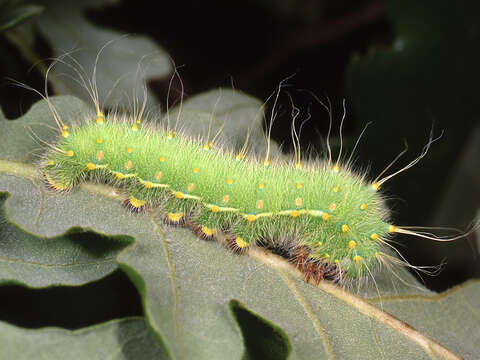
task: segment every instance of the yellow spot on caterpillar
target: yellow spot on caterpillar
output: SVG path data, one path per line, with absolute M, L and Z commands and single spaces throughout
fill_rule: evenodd
M 256 208 L 258 209 L 262 209 L 264 205 L 264 201 L 262 200 L 258 200 L 256 203 Z
M 301 165 L 303 164 L 299 162 L 295 164 L 295 168 L 300 169 L 301 169 L 303 165 Z
M 322 215 L 322 219 L 325 221 L 328 221 L 330 217 L 331 216 L 327 213 L 325 211 Z
M 332 170 L 335 172 L 339 172 L 340 169 L 338 165 L 337 164 L 333 166 Z
M 231 185 L 233 182 L 234 181 L 230 178 L 228 179 L 227 179 L 226 183 L 227 181 L 227 184 Z
M 373 240 L 377 240 L 379 237 L 380 236 L 376 233 L 372 233 L 374 234 L 371 234 L 370 238 Z
M 182 218 L 184 215 L 184 213 L 182 212 L 179 212 L 175 213 L 167 213 L 167 219 L 173 222 L 179 222 Z
M 227 203 L 229 200 L 229 195 L 224 195 L 222 201 L 223 203 Z
M 169 139 L 173 139 L 175 135 L 176 132 L 175 131 L 171 131 L 173 132 L 169 132 L 167 135 L 168 140 Z
M 296 186 L 297 189 L 301 189 L 303 187 L 302 183 L 297 183 Z
M 128 160 L 125 165 L 125 167 L 128 171 L 132 166 L 132 161 L 130 160 Z
M 146 181 L 144 184 L 145 188 L 150 189 L 153 187 L 153 183 L 150 181 Z
M 68 150 L 66 153 L 67 156 L 69 157 L 73 157 L 74 153 L 72 150 Z
M 241 160 L 245 157 L 243 156 L 245 155 L 239 154 L 236 156 L 236 160 L 240 161 Z
M 54 165 L 54 161 L 53 160 L 49 160 L 47 164 L 50 166 L 53 166 Z
M 176 192 L 175 195 L 175 197 L 179 199 L 183 199 L 184 198 L 184 194 L 181 192 Z
M 194 168 L 193 171 L 194 173 L 198 173 L 199 172 L 199 168 Z
M 333 190 L 336 194 L 339 190 L 339 187 L 338 186 L 334 186 L 333 189 Z
M 360 263 L 362 261 L 362 257 L 358 255 L 357 255 L 353 257 L 353 260 L 358 263 Z
M 104 155 L 103 151 L 98 151 L 97 154 L 97 159 L 98 161 L 102 161 L 103 157 L 104 159 Z
M 92 170 L 94 170 L 96 168 L 95 164 L 89 162 L 86 166 L 87 166 L 87 169 Z
M 161 156 L 159 160 L 161 161 L 159 162 L 164 162 L 165 161 L 165 157 L 163 156 Z
M 249 244 L 242 239 L 243 238 L 237 236 L 235 240 L 236 244 L 239 248 L 245 248 L 249 246 Z
M 392 233 L 396 231 L 396 227 L 394 225 L 390 225 L 389 228 L 389 232 L 391 232 Z
M 117 178 L 120 179 L 124 179 L 125 177 L 125 175 L 119 172 L 117 172 L 116 175 Z
M 295 200 L 295 204 L 298 208 L 299 207 L 302 205 L 302 199 L 301 197 L 297 197 Z
M 366 210 L 367 206 L 367 204 L 366 203 L 362 203 L 360 207 L 361 210 Z
M 65 130 L 63 130 L 62 133 L 62 137 L 67 138 L 69 136 L 69 132 Z
M 206 143 L 203 148 L 205 149 L 203 150 L 210 150 L 210 147 L 208 143 Z
M 330 254 L 326 253 L 325 252 L 324 257 L 328 259 L 329 257 L 330 259 Z
M 63 125 L 62 128 L 64 130 L 66 130 L 70 127 L 67 125 Z
M 189 192 L 193 191 L 195 187 L 195 184 L 191 183 L 192 184 L 189 184 L 187 189 L 188 189 Z
M 339 259 L 335 259 L 334 262 L 337 264 L 339 264 L 340 260 L 339 262 Z
M 133 148 L 129 147 L 128 149 L 127 147 L 127 152 L 130 153 L 134 152 L 133 151 Z
M 256 220 L 257 218 L 257 216 L 253 214 L 249 214 L 247 217 L 247 220 L 250 222 L 252 222 Z
M 209 228 L 205 226 L 201 226 L 201 229 L 204 234 L 208 236 L 213 236 L 215 232 L 215 229 L 213 228 Z
M 136 123 L 141 124 L 142 121 L 139 117 L 136 121 Z
M 211 211 L 215 213 L 219 212 L 220 209 L 219 208 L 217 205 L 213 205 L 215 206 L 212 206 L 211 210 L 213 210 Z
M 357 245 L 357 243 L 355 241 L 351 240 L 350 242 L 349 240 L 348 246 L 350 249 L 354 249 Z
M 336 206 L 336 204 L 335 203 L 331 203 L 329 206 L 329 210 L 331 211 L 335 210 Z
M 101 138 L 97 138 L 96 141 L 99 145 L 100 144 L 103 142 L 103 139 Z
M 156 173 L 155 178 L 158 180 L 162 178 L 163 174 L 160 170 L 159 172 Z
M 343 233 L 347 232 L 351 231 L 350 230 L 348 226 L 349 225 L 343 224 L 341 228 Z
M 130 203 L 131 205 L 137 208 L 144 206 L 146 203 L 146 201 L 135 198 L 133 195 L 130 195 L 130 199 L 129 197 Z
M 379 188 L 379 184 L 377 182 L 373 182 L 375 183 L 371 183 L 373 184 L 371 185 L 374 190 L 377 191 Z
M 138 131 L 138 127 L 137 124 L 133 124 L 132 129 L 134 131 Z
M 47 172 L 44 172 L 44 175 L 50 186 L 56 190 L 60 191 L 68 189 L 68 186 L 64 185 L 56 184 L 53 180 L 48 174 Z
M 104 114 L 100 111 L 97 112 L 97 116 L 96 120 L 97 124 L 103 124 L 104 122 Z
M 291 212 L 291 216 L 294 217 L 298 217 L 300 215 L 298 210 L 292 210 Z
M 317 243 L 318 246 L 323 246 L 323 242 L 320 241 L 318 242 Z
M 268 160 L 266 160 L 263 162 L 264 166 L 269 166 L 270 165 L 270 161 Z
M 263 189 L 265 185 L 263 183 L 259 183 L 261 184 L 258 184 L 258 189 Z

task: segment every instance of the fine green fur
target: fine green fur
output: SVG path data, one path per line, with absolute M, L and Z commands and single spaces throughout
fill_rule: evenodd
M 176 135 L 170 138 L 165 130 L 151 128 L 107 118 L 102 124 L 92 121 L 66 131 L 57 145 L 43 157 L 41 167 L 49 184 L 57 190 L 66 190 L 87 179 L 102 181 L 124 188 L 130 196 L 149 207 L 161 207 L 165 213 L 188 213 L 192 222 L 210 229 L 226 229 L 247 245 L 261 243 L 283 248 L 290 255 L 301 249 L 308 249 L 309 259 L 327 264 L 335 264 L 346 278 L 354 279 L 367 275 L 375 269 L 379 261 L 379 252 L 391 229 L 381 195 L 362 177 L 345 168 L 335 169 L 323 161 L 311 167 L 297 168 L 291 163 L 273 163 L 268 166 L 253 159 L 236 160 L 235 154 L 215 149 L 205 149 L 200 141 Z

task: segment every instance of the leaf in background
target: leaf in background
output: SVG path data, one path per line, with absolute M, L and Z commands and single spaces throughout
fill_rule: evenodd
M 0 3 L 0 32 L 10 29 L 18 25 L 32 17 L 37 15 L 41 13 L 45 8 L 42 6 L 31 4 L 27 4 L 22 1 L 14 0 L 2 0 Z
M 86 359 L 90 360 L 101 359 L 167 359 L 167 357 L 146 324 L 143 318 L 128 318 L 127 319 L 117 320 L 73 331 L 58 328 L 26 329 L 0 322 L 0 358 L 21 360 L 34 359 L 49 359 L 53 360 L 68 359 Z
M 61 1 L 47 0 L 42 2 L 46 9 L 37 19 L 38 28 L 52 48 L 52 56 L 58 58 L 68 52 L 71 57 L 63 58 L 70 66 L 58 63 L 49 76 L 49 81 L 56 93 L 74 95 L 89 103 L 91 99 L 83 86 L 78 83 L 79 79 L 78 74 L 73 70 L 72 66 L 85 74 L 92 74 L 95 61 L 100 49 L 106 46 L 100 55 L 96 70 L 96 83 L 103 108 L 112 108 L 126 102 L 134 96 L 138 101 L 142 101 L 143 91 L 142 87 L 149 79 L 167 77 L 172 71 L 172 63 L 166 52 L 146 36 L 124 34 L 95 25 L 86 19 L 86 10 L 92 8 L 99 7 L 111 1 L 77 1 L 73 0 Z M 35 50 L 34 44 L 29 40 L 33 28 L 21 31 L 11 32 L 8 37 L 31 63 L 37 64 L 44 74 L 47 66 L 39 60 L 44 60 Z M 152 106 L 157 104 L 154 94 L 148 90 L 148 104 Z M 74 58 L 78 63 L 73 66 Z
M 229 306 L 235 300 L 254 313 L 283 330 L 292 346 L 292 358 L 311 359 L 313 353 L 317 358 L 368 359 L 384 357 L 403 359 L 408 358 L 421 359 L 435 356 L 446 358 L 453 355 L 426 336 L 437 337 L 464 356 L 476 343 L 468 334 L 478 327 L 479 320 L 468 314 L 479 308 L 477 303 L 470 303 L 471 308 L 457 305 L 455 301 L 435 316 L 441 329 L 431 328 L 431 313 L 409 302 L 410 297 L 423 296 L 431 302 L 439 301 L 439 296 L 419 287 L 412 288 L 414 281 L 400 269 L 395 270 L 398 278 L 387 271 L 379 272 L 375 282 L 361 292 L 369 296 L 388 295 L 404 305 L 399 309 L 393 308 L 392 313 L 399 318 L 414 317 L 417 324 L 422 324 L 422 333 L 417 332 L 382 310 L 383 297 L 378 309 L 364 300 L 327 282 L 323 282 L 317 287 L 305 283 L 298 272 L 284 260 L 258 249 L 252 249 L 248 256 L 235 256 L 219 243 L 199 241 L 189 229 L 164 227 L 155 212 L 144 215 L 130 215 L 121 205 L 119 196 L 108 186 L 84 184 L 74 191 L 64 194 L 52 194 L 46 197 L 42 207 L 40 188 L 32 183 L 38 176 L 29 164 L 2 160 L 0 164 L 0 190 L 11 194 L 6 203 L 6 214 L 11 222 L 37 236 L 52 237 L 61 235 L 73 227 L 88 228 L 105 235 L 121 235 L 135 238 L 135 244 L 117 256 L 119 267 L 125 271 L 136 285 L 143 299 L 144 309 L 148 323 L 158 335 L 170 354 L 178 358 L 213 359 L 240 359 L 246 350 L 241 333 Z M 5 124 L 3 128 L 13 139 L 22 139 L 24 147 L 13 160 L 21 159 L 30 151 L 37 146 L 33 140 L 29 144 L 24 140 L 23 119 Z M 52 121 L 46 110 L 46 102 L 40 102 L 25 116 L 35 120 L 39 128 Z M 459 315 L 467 319 L 461 324 L 465 335 L 460 343 L 451 331 L 451 324 Z M 65 113 L 67 108 L 78 106 L 78 102 L 68 98 L 55 99 L 59 113 Z M 472 282 L 464 289 L 478 289 L 478 282 Z M 458 296 L 463 296 L 464 288 L 457 288 Z

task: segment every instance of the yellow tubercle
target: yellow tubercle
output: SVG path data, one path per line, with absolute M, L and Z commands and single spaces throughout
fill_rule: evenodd
M 194 190 L 195 186 L 195 184 L 191 183 L 190 183 L 187 188 L 189 192 L 192 192 Z
M 90 162 L 89 161 L 86 166 L 88 170 L 94 170 L 96 167 L 96 165 Z
M 380 236 L 376 233 L 372 233 L 374 234 L 371 234 L 370 238 L 373 240 L 377 240 L 379 237 Z
M 249 244 L 242 239 L 243 238 L 237 236 L 235 240 L 236 245 L 240 248 L 245 248 L 249 246 Z
M 366 203 L 362 203 L 360 206 L 361 211 L 362 210 L 366 210 L 367 208 L 367 204 Z
M 339 187 L 338 186 L 334 186 L 333 189 L 333 190 L 336 194 L 339 190 Z
M 162 178 L 163 174 L 160 170 L 159 172 L 156 173 L 155 178 L 158 180 Z
M 262 189 L 266 186 L 262 183 L 258 184 L 258 189 Z
M 349 240 L 348 246 L 350 249 L 354 249 L 357 245 L 357 243 L 355 241 L 351 240 L 350 242 Z
M 195 167 L 193 170 L 194 173 L 199 173 L 199 168 Z
M 97 159 L 98 161 L 102 161 L 104 157 L 104 155 L 103 151 L 98 151 L 97 154 Z
M 55 164 L 53 160 L 49 160 L 47 164 L 47 165 L 52 166 Z
M 348 226 L 349 225 L 343 224 L 341 228 L 343 233 L 349 232 L 350 230 Z
M 229 195 L 225 194 L 227 195 L 224 195 L 222 201 L 223 203 L 227 203 L 229 200 Z
M 136 198 L 132 195 L 130 195 L 129 201 L 132 206 L 138 208 L 143 206 L 147 203 L 146 202 L 145 200 L 141 200 Z
M 302 199 L 301 197 L 297 197 L 295 200 L 295 204 L 298 208 L 299 207 L 302 205 Z
M 213 205 L 211 209 L 212 211 L 212 212 L 216 213 L 219 212 L 220 209 L 219 206 L 215 205 Z
M 303 167 L 302 163 L 298 162 L 295 164 L 295 168 L 300 169 Z
M 227 179 L 226 183 L 227 181 L 227 184 L 231 185 L 233 182 L 234 181 L 230 178 L 228 179 Z
M 145 188 L 150 189 L 153 187 L 153 183 L 150 181 L 146 181 L 144 184 Z
M 67 138 L 69 136 L 69 132 L 67 130 L 63 130 L 62 133 L 62 137 Z
M 317 246 L 323 246 L 323 242 L 319 241 L 317 242 Z
M 294 217 L 298 217 L 300 214 L 298 210 L 292 210 L 291 212 L 291 216 Z
M 390 225 L 389 228 L 389 232 L 392 233 L 396 231 L 396 227 L 394 225 Z
M 162 156 L 159 158 L 160 162 L 164 162 L 165 160 L 165 158 L 166 157 Z
M 357 255 L 353 257 L 353 260 L 358 263 L 360 263 L 362 261 L 362 257 L 358 255 Z
M 201 229 L 204 234 L 208 236 L 213 236 L 216 230 L 216 229 L 213 228 L 209 228 L 205 226 L 201 226 Z
M 296 189 L 301 189 L 303 187 L 302 183 L 297 183 L 296 185 Z
M 175 213 L 167 213 L 167 219 L 173 222 L 178 222 L 183 218 L 184 214 L 183 212 L 179 212 Z
M 328 213 L 324 212 L 322 215 L 322 219 L 325 221 L 328 221 L 330 219 L 330 215 Z
M 128 153 L 132 153 L 133 152 L 133 148 L 132 147 L 128 147 L 127 150 Z
M 335 164 L 332 169 L 334 172 L 339 172 L 340 168 L 337 164 Z
M 264 166 L 269 166 L 270 165 L 270 161 L 268 160 L 266 160 L 263 162 Z
M 98 110 L 96 120 L 97 124 L 103 124 L 104 122 L 104 117 L 105 119 L 103 112 L 99 111 Z
M 128 171 L 132 166 L 132 161 L 130 160 L 128 160 L 125 165 L 125 167 Z
M 203 148 L 205 149 L 203 150 L 210 150 L 211 146 L 210 147 L 209 143 L 206 143 Z
M 329 206 L 329 210 L 332 211 L 334 211 L 336 207 L 336 204 L 335 203 L 331 203 Z
M 236 160 L 240 161 L 241 160 L 245 157 L 243 156 L 245 155 L 240 154 L 236 155 Z
M 62 127 L 63 130 L 67 130 L 69 127 L 69 126 L 64 124 Z
M 125 177 L 126 176 L 122 173 L 118 172 L 117 171 L 116 176 L 118 179 L 124 179 Z
M 183 199 L 184 198 L 184 194 L 181 192 L 176 192 L 175 195 L 175 197 L 179 199 Z
M 379 185 L 377 182 L 373 182 L 371 186 L 372 186 L 373 190 L 378 191 L 380 186 Z
M 74 156 L 74 152 L 72 150 L 68 150 L 66 153 L 67 156 L 69 157 L 73 157 Z
M 250 214 L 247 216 L 247 220 L 250 222 L 252 222 L 256 220 L 257 219 L 256 215 L 252 214 Z
M 329 259 L 330 258 L 330 254 L 329 253 L 325 253 L 323 257 Z
M 103 142 L 103 139 L 101 138 L 97 138 L 96 141 L 99 145 L 100 144 Z

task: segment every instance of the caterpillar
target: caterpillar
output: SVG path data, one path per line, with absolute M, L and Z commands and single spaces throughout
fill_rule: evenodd
M 179 113 L 173 125 L 167 112 L 167 122 L 162 127 L 144 121 L 145 97 L 142 106 L 135 108 L 132 116 L 107 115 L 101 108 L 94 85 L 89 91 L 95 108 L 83 121 L 67 125 L 48 99 L 48 94 L 42 95 L 48 102 L 58 130 L 58 141 L 48 146 L 39 163 L 39 170 L 48 189 L 59 192 L 70 191 L 81 182 L 90 181 L 106 183 L 122 190 L 125 195 L 124 205 L 133 213 L 155 210 L 168 226 L 189 226 L 200 239 L 209 240 L 223 236 L 229 248 L 235 253 L 242 254 L 254 245 L 268 248 L 280 254 L 295 264 L 304 274 L 306 282 L 330 280 L 341 285 L 371 276 L 380 265 L 390 263 L 414 266 L 390 254 L 395 250 L 389 243 L 396 232 L 442 241 L 454 240 L 466 235 L 442 238 L 407 227 L 392 224 L 381 188 L 385 182 L 414 165 L 424 157 L 435 139 L 431 135 L 420 155 L 401 169 L 382 177 L 397 160 L 392 161 L 380 175 L 371 181 L 365 172 L 356 171 L 351 163 L 351 157 L 344 161 L 341 148 L 335 161 L 327 138 L 328 158 L 312 161 L 302 161 L 299 138 L 295 126 L 295 114 L 292 123 L 292 136 L 295 147 L 294 160 L 273 160 L 270 154 L 270 136 L 272 120 L 267 131 L 267 150 L 263 159 L 248 155 L 248 134 L 241 150 L 236 152 L 224 146 L 217 146 L 215 141 L 219 133 L 205 139 L 188 136 L 178 128 Z M 276 100 L 281 89 L 280 85 L 276 94 Z

